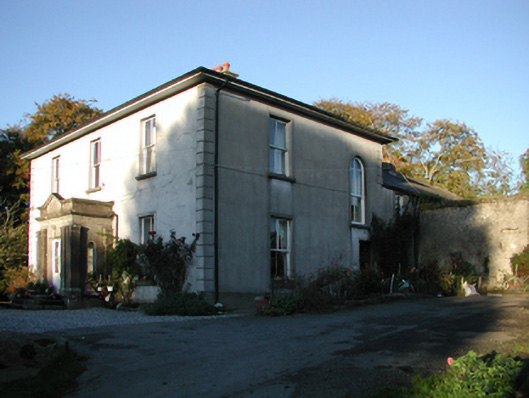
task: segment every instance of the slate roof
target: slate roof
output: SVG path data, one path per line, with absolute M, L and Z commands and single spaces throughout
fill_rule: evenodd
M 389 163 L 383 163 L 383 186 L 388 189 L 408 195 L 415 196 L 420 196 L 434 198 L 440 198 L 450 200 L 459 200 L 462 198 L 449 191 L 406 176 L 395 171 L 395 167 Z

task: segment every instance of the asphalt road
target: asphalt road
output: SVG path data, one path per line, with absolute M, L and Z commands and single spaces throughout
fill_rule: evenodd
M 436 372 L 445 368 L 447 356 L 456 357 L 472 349 L 482 354 L 510 347 L 516 339 L 526 338 L 529 327 L 529 296 L 480 297 L 463 298 L 434 298 L 397 301 L 383 304 L 370 305 L 335 313 L 272 318 L 249 316 L 193 320 L 182 322 L 163 322 L 76 329 L 59 331 L 79 353 L 87 356 L 87 370 L 79 378 L 79 388 L 71 397 L 362 397 L 386 385 L 409 382 L 414 374 Z

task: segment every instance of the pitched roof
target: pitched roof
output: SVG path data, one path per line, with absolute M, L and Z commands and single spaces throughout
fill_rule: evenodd
M 348 132 L 382 144 L 394 142 L 395 138 L 373 129 L 366 128 L 354 123 L 349 122 L 336 115 L 315 107 L 233 77 L 234 76 L 202 67 L 199 67 L 124 103 L 108 111 L 86 124 L 59 137 L 48 143 L 25 154 L 24 158 L 31 160 L 63 145 L 147 107 L 202 83 L 208 83 L 225 90 L 237 92 L 249 97 L 281 108 Z
M 383 163 L 383 186 L 391 190 L 414 196 L 424 196 L 434 198 L 440 198 L 450 200 L 460 200 L 461 197 L 449 191 L 442 188 L 433 186 L 424 182 L 408 177 L 395 171 L 395 167 L 389 163 Z

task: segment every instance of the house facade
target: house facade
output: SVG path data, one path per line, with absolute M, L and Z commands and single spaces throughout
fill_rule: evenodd
M 188 280 L 192 291 L 204 292 L 219 301 L 229 296 L 262 294 L 269 291 L 273 281 L 313 273 L 337 259 L 352 269 L 369 260 L 369 226 L 374 214 L 388 220 L 393 212 L 385 204 L 382 185 L 382 146 L 393 141 L 391 137 L 357 126 L 319 109 L 238 79 L 227 69 L 215 71 L 200 67 L 109 111 L 93 121 L 27 154 L 26 158 L 31 160 L 29 263 L 39 276 L 52 282 L 65 295 L 80 295 L 87 273 L 102 274 L 108 236 L 128 238 L 137 243 L 145 242 L 153 231 L 167 239 L 173 229 L 178 236 L 200 235 L 193 263 L 188 272 Z

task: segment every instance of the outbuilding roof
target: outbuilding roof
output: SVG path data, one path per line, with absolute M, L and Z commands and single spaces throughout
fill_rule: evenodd
M 420 196 L 434 198 L 440 198 L 450 200 L 461 200 L 461 197 L 447 190 L 427 184 L 427 183 L 408 177 L 395 171 L 395 167 L 389 163 L 383 163 L 383 186 L 388 189 L 408 195 L 415 196 Z

